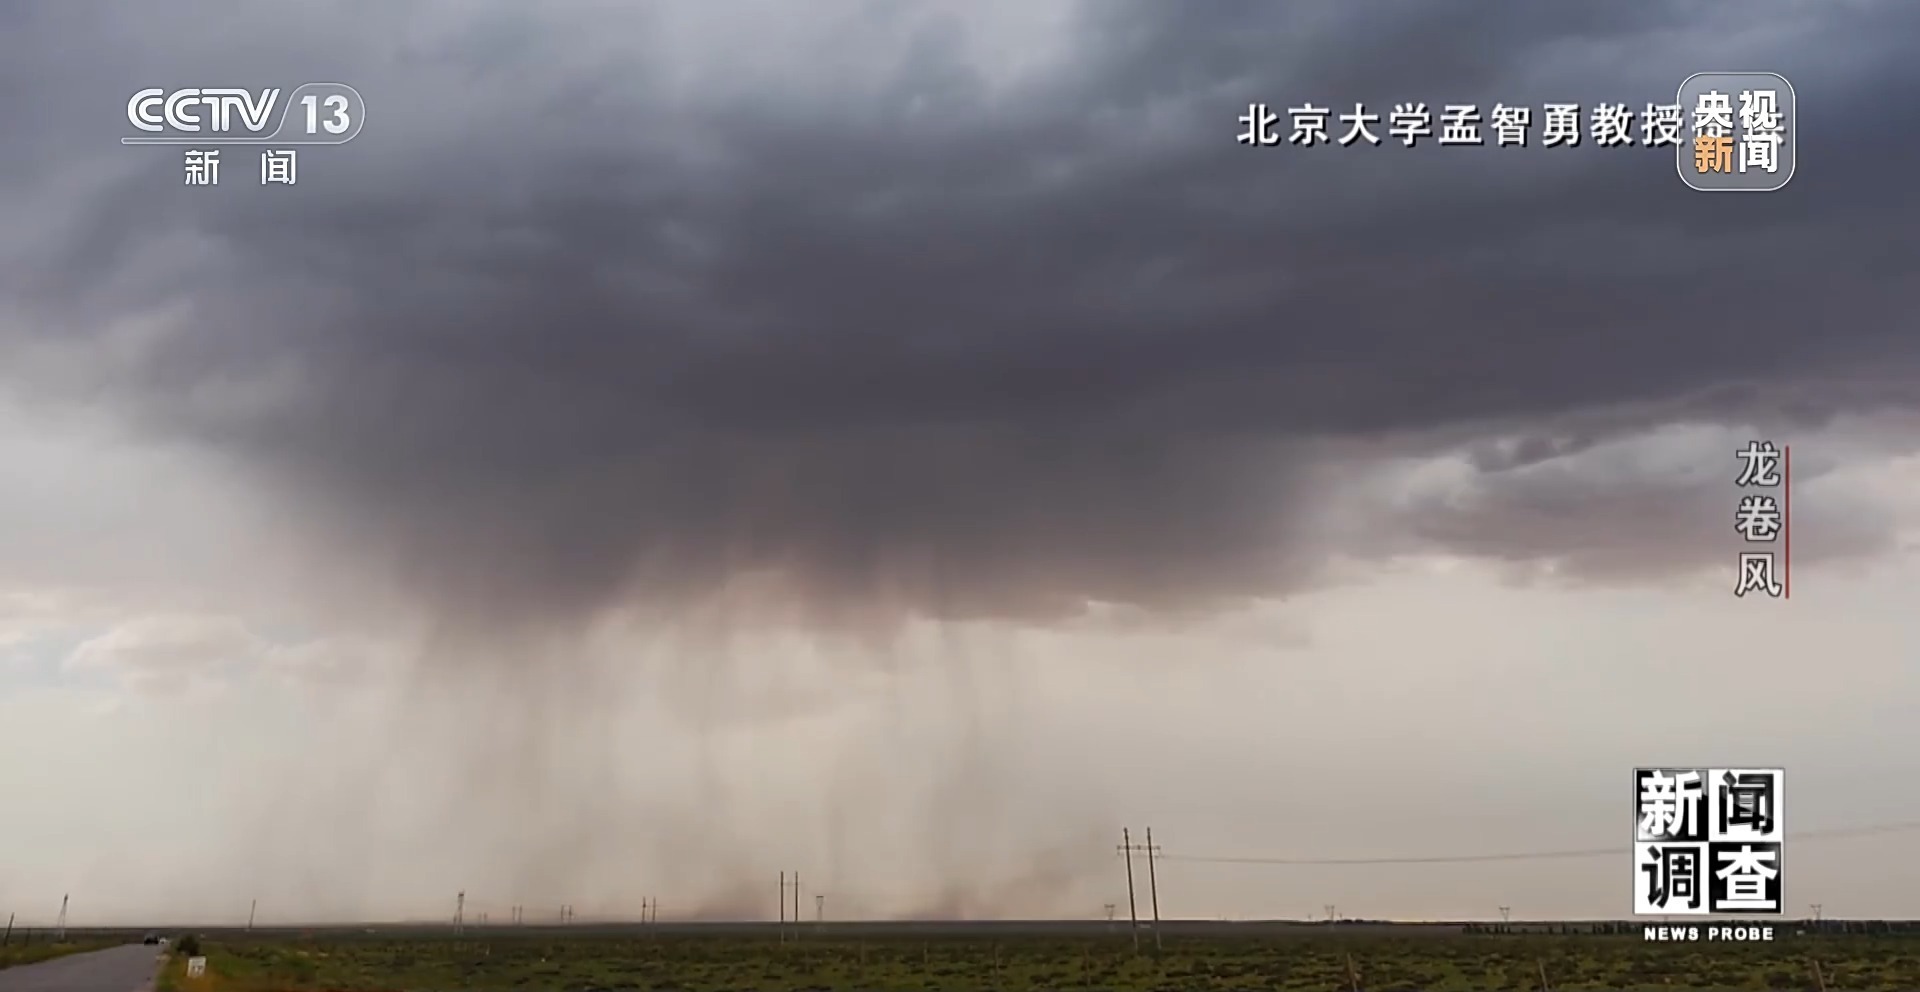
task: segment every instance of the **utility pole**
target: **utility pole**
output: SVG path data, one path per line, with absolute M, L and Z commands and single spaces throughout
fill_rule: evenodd
M 800 906 L 800 874 L 796 871 L 791 873 L 791 882 L 788 878 L 789 872 L 781 871 L 780 876 L 780 942 L 785 943 L 789 937 L 789 924 L 791 924 L 791 935 L 794 940 L 799 940 Z M 789 885 L 791 889 L 791 916 L 788 915 L 789 907 L 788 899 Z
M 1821 921 L 1823 908 L 1823 904 L 1815 903 L 1810 905 L 1814 922 L 1817 928 Z
M 1138 916 L 1131 856 L 1135 847 L 1131 844 L 1129 830 L 1123 827 L 1123 840 L 1120 851 L 1125 861 L 1130 914 L 1130 926 L 1135 953 L 1139 951 Z
M 454 929 L 456 937 L 464 933 L 464 891 L 457 893 L 456 910 L 454 917 Z
M 1116 912 L 1116 904 L 1109 902 L 1104 905 L 1109 932 L 1111 932 L 1115 918 Z
M 63 894 L 62 906 L 57 920 L 55 942 L 65 942 L 68 911 L 69 895 Z
M 10 942 L 10 938 L 14 923 L 14 914 L 10 913 L 5 930 L 4 935 L 0 935 L 0 947 L 7 946 Z
M 1123 829 L 1123 847 L 1128 855 L 1128 868 L 1130 907 L 1133 901 L 1133 890 L 1131 864 L 1131 854 L 1135 852 L 1146 854 L 1149 878 L 1150 898 L 1156 951 L 1161 949 L 1160 923 L 1157 896 L 1157 881 L 1155 865 L 1155 855 L 1159 849 L 1152 842 L 1151 827 L 1146 830 L 1146 842 L 1141 845 L 1131 844 L 1127 831 Z M 1137 930 L 1138 923 L 1136 911 L 1134 924 Z M 1138 939 L 1137 932 L 1134 940 L 1137 945 Z
M 1327 904 L 1323 907 L 1325 912 L 1327 922 L 1330 924 L 1337 922 L 1338 917 L 1337 912 L 1337 907 L 1333 904 Z
M 824 906 L 825 896 L 822 894 L 815 894 L 816 912 L 816 924 L 824 923 Z
M 1146 830 L 1146 839 L 1145 850 L 1147 857 L 1154 936 L 1156 952 L 1162 949 L 1160 919 L 1157 898 L 1157 883 L 1155 869 L 1155 856 L 1157 849 L 1153 842 L 1150 825 Z
M 253 930 L 257 908 L 257 898 L 250 903 L 249 918 L 246 931 L 250 932 Z
M 1500 906 L 1499 911 L 1502 921 L 1503 928 L 1510 923 L 1510 907 L 1506 906 Z

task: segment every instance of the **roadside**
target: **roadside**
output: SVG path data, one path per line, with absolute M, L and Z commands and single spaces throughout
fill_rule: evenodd
M 217 948 L 203 948 L 197 936 L 188 935 L 181 938 L 166 949 L 154 981 L 153 992 L 216 992 L 230 987 L 233 970 L 230 956 Z M 188 977 L 188 960 L 197 956 L 206 956 L 205 969 L 201 975 Z
M 159 960 L 159 947 L 124 940 L 83 953 L 75 951 L 0 969 L 0 992 L 146 992 L 151 989 Z
M 204 952 L 207 960 L 203 974 L 192 977 L 187 976 L 187 956 L 177 953 L 168 955 L 163 961 L 155 979 L 152 992 L 230 992 L 234 990 L 274 984 L 267 976 L 257 975 L 258 969 L 250 969 L 232 955 L 215 948 L 210 948 Z M 259 980 L 248 982 L 249 975 Z
M 0 947 L 0 969 L 21 965 L 33 964 L 74 954 L 90 952 L 115 946 L 120 942 L 87 941 L 59 943 L 46 942 L 35 944 L 12 944 Z
M 176 953 L 168 953 L 163 956 L 160 967 L 155 976 L 153 992 L 182 992 L 181 986 L 186 968 L 185 959 Z

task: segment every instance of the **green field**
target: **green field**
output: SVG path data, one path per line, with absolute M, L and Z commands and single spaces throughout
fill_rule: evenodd
M 523 992 L 666 990 L 713 992 L 720 990 L 1105 990 L 1350 990 L 1348 960 L 1366 992 L 1540 989 L 1543 969 L 1552 990 L 1817 989 L 1813 962 L 1819 962 L 1827 989 L 1906 991 L 1920 989 L 1920 937 L 1814 935 L 1765 944 L 1648 944 L 1636 936 L 1458 935 L 1409 937 L 1328 935 L 1170 939 L 1160 954 L 1148 947 L 1136 957 L 1126 939 L 1075 937 L 808 939 L 784 945 L 766 937 L 692 935 L 565 937 L 525 935 L 397 938 L 339 936 L 302 939 L 218 938 L 207 942 L 208 974 L 202 980 L 185 980 L 177 960 L 161 987 L 180 992 L 519 990 Z

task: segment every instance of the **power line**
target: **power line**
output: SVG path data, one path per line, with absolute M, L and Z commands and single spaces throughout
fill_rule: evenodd
M 1287 858 L 1212 856 L 1165 854 L 1157 855 L 1161 860 L 1191 863 L 1296 866 L 1410 865 L 1415 864 L 1470 863 L 1537 860 L 1563 860 L 1619 856 L 1623 850 L 1621 844 L 1614 847 L 1473 854 L 1357 858 Z M 1856 827 L 1789 833 L 1786 838 L 1801 842 L 1920 831 L 1920 820 Z

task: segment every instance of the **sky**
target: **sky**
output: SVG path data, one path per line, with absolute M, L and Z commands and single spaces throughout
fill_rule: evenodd
M 1090 917 L 1126 897 L 1119 833 L 1153 828 L 1166 916 L 1438 918 L 1619 918 L 1631 910 L 1625 785 L 1636 764 L 1785 767 L 1788 830 L 1822 832 L 1920 822 L 1920 613 L 1920 342 L 1911 321 L 1920 202 L 1903 191 L 1916 159 L 1912 3 L 1697 0 L 1607 6 L 1491 3 L 648 2 L 176 3 L 0 3 L 0 351 L 0 909 L 44 924 L 70 894 L 72 922 L 270 922 L 413 918 L 491 915 L 631 917 L 651 898 L 664 918 L 771 918 L 778 872 L 798 872 L 827 917 Z M 1665 103 L 1694 71 L 1779 71 L 1798 95 L 1798 171 L 1775 193 L 1713 196 L 1686 188 L 1665 149 L 1241 146 L 1234 140 L 1247 105 Z M 186 185 L 178 148 L 121 146 L 128 96 L 150 86 L 292 87 L 349 82 L 368 110 L 350 145 L 301 149 L 295 184 L 261 185 L 248 149 L 228 149 L 219 186 Z M 1787 909 L 1866 918 L 1920 915 L 1911 830 L 1788 841 Z M 1792 447 L 1792 597 L 1735 598 L 1737 450 L 1755 439 Z M 1611 856 L 1418 865 L 1224 865 L 1205 858 L 1372 859 L 1607 848 Z

